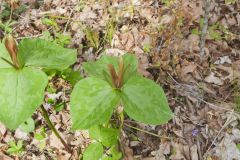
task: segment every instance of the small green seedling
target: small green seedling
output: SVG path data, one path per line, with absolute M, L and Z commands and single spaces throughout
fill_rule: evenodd
M 232 4 L 234 4 L 238 1 L 236 0 L 225 0 L 225 4 L 229 4 L 227 5 Z
M 7 144 L 9 144 L 9 149 L 8 147 L 7 153 L 11 155 L 22 155 L 24 151 L 23 145 L 23 141 L 21 140 L 20 139 L 17 143 L 17 144 L 13 141 L 11 141 Z
M 14 8 L 14 3 L 16 3 L 16 0 L 15 2 L 12 0 L 11 3 L 13 3 L 13 6 L 10 5 L 3 1 L 2 1 L 0 5 L 2 10 L 1 9 L 0 20 L 9 19 L 11 16 L 11 14 L 15 17 L 19 16 L 21 14 L 27 10 L 27 6 L 22 4 L 23 5 L 18 6 L 17 4 Z
M 4 23 L 0 20 L 0 27 L 4 32 L 8 34 L 13 32 L 13 25 L 14 25 L 18 22 L 10 20 L 9 20 Z
M 7 36 L 4 41 L 0 45 L 0 84 L 1 88 L 0 93 L 0 121 L 4 123 L 9 129 L 15 129 L 21 124 L 25 122 L 41 104 L 43 100 L 45 88 L 48 83 L 48 76 L 40 69 L 48 69 L 63 70 L 67 68 L 76 61 L 76 51 L 71 49 L 66 49 L 59 46 L 51 42 L 45 41 L 41 39 L 23 39 L 18 46 L 16 42 L 11 36 Z
M 240 151 L 240 143 L 239 143 L 236 145 L 238 150 Z
M 44 127 L 42 127 L 39 132 L 35 132 L 34 135 L 34 139 L 35 139 L 40 143 L 37 145 L 38 147 L 41 151 L 45 148 L 46 144 L 46 139 L 47 135 Z
M 49 31 L 44 31 L 42 34 L 41 38 L 45 39 L 44 40 L 53 42 L 63 47 L 66 45 L 70 44 L 71 42 L 71 36 L 69 34 L 57 33 L 59 32 L 54 30 L 54 37 L 51 35 Z
M 149 44 L 143 44 L 143 51 L 147 53 L 151 53 L 150 52 L 153 47 Z
M 84 30 L 84 31 L 86 35 L 87 41 L 88 41 L 90 46 L 96 48 L 94 49 L 98 49 L 100 45 L 99 40 L 99 36 L 98 31 L 93 30 L 89 27 L 86 27 Z
M 57 23 L 54 19 L 44 18 L 42 19 L 42 23 L 46 25 L 54 28 L 54 30 L 59 31 L 60 29 Z
M 209 26 L 208 29 L 208 33 L 211 38 L 215 40 L 220 40 L 224 38 L 224 39 L 228 39 L 229 35 L 231 34 L 228 30 L 228 29 L 218 23 L 216 23 L 214 24 Z M 201 35 L 201 31 L 203 27 L 204 19 L 202 18 L 200 18 L 199 27 L 195 28 L 191 30 L 191 33 L 197 35 Z
M 116 31 L 116 22 L 113 18 L 111 19 L 107 22 L 106 28 L 106 32 L 104 38 L 104 39 L 106 42 L 106 44 L 107 42 L 110 46 L 114 35 Z

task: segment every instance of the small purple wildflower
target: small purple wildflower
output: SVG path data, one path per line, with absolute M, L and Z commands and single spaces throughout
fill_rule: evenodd
M 194 129 L 193 131 L 192 129 L 192 136 L 194 137 L 198 135 L 199 131 L 198 129 Z

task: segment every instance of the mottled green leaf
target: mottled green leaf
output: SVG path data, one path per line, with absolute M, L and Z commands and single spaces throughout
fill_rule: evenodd
M 73 123 L 73 129 L 86 129 L 91 127 L 92 126 L 104 123 L 106 121 L 109 119 L 112 113 L 114 107 L 118 104 L 119 100 L 119 96 L 117 95 L 117 91 L 111 88 L 111 86 L 105 81 L 101 79 L 94 77 L 90 77 L 79 81 L 75 86 L 72 92 L 71 96 L 70 107 L 71 105 L 70 111 Z
M 104 149 L 103 151 L 103 147 L 102 144 L 98 142 L 93 142 L 95 143 L 91 143 L 84 152 L 83 155 L 83 160 L 98 160 L 102 157 Z
M 63 70 L 65 69 L 75 62 L 76 62 L 77 57 L 76 56 L 76 50 L 71 49 L 67 49 L 57 45 L 51 42 L 43 40 L 44 39 L 25 39 L 20 42 L 20 43 L 18 47 L 18 58 L 21 64 L 25 66 L 42 67 L 42 68 L 51 69 Z
M 41 71 L 37 69 L 25 68 L 21 70 L 17 70 L 12 68 L 8 68 L 4 69 L 0 69 L 0 87 L 1 85 L 0 94 L 0 121 L 4 123 L 9 129 L 15 129 L 29 118 L 40 104 L 42 103 L 44 95 L 44 91 L 48 81 L 46 75 Z
M 149 124 L 153 124 L 157 125 L 165 123 L 169 121 L 173 116 L 173 115 L 169 107 L 166 97 L 162 88 L 158 85 L 152 81 L 146 78 L 139 76 L 135 76 L 128 80 L 128 81 L 124 86 L 122 90 L 122 98 L 124 106 L 124 109 L 129 116 L 135 120 Z
M 90 134 L 90 138 L 100 141 L 104 146 L 109 147 L 116 144 L 118 139 L 119 134 L 119 130 L 118 129 L 110 128 L 105 128 L 101 126 L 95 126 L 91 128 L 90 128 L 89 132 Z

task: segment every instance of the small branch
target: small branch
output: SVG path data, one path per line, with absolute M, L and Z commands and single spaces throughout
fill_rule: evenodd
M 64 30 L 63 34 L 64 33 L 67 31 L 67 28 L 71 19 L 71 17 L 73 13 L 74 9 L 71 9 L 71 11 L 66 24 Z
M 24 37 L 17 37 L 16 40 L 20 40 L 28 38 L 37 38 L 42 36 L 44 34 L 40 34 L 36 35 L 32 35 Z
M 61 142 L 64 146 L 66 150 L 70 153 L 72 153 L 72 150 L 71 149 L 63 139 L 60 135 L 56 128 L 54 126 L 49 117 L 46 109 L 41 105 L 42 114 L 47 123 L 50 128 Z
M 13 10 L 13 6 L 12 1 L 10 7 L 11 7 L 9 20 L 11 21 L 12 20 Z
M 208 21 L 210 9 L 210 0 L 205 0 L 204 13 L 204 19 L 203 26 L 200 39 L 199 45 L 200 49 L 200 54 L 202 60 L 204 55 L 205 43 L 206 37 L 208 26 Z
M 172 139 L 172 137 L 162 136 L 159 135 L 145 130 L 135 127 L 132 126 L 125 123 L 123 124 L 128 127 L 136 130 L 150 135 L 160 138 L 171 139 Z

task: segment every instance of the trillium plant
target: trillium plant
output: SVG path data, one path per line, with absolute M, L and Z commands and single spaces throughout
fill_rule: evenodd
M 40 105 L 42 109 L 47 121 L 50 122 L 46 111 L 41 105 L 43 101 L 45 89 L 48 83 L 48 78 L 46 74 L 41 69 L 51 69 L 62 70 L 67 68 L 76 61 L 76 51 L 71 49 L 66 49 L 56 45 L 54 43 L 45 41 L 41 39 L 23 39 L 18 46 L 17 43 L 13 38 L 13 37 L 9 35 L 0 43 L 0 87 L 1 85 L 0 94 L 0 121 L 8 127 L 8 128 L 13 130 L 17 128 L 29 118 Z M 53 125 L 49 123 L 51 128 Z M 56 132 L 55 128 L 53 132 Z M 60 138 L 59 133 L 58 136 Z
M 101 57 L 101 59 L 95 62 L 86 62 L 83 66 L 84 70 L 88 73 L 89 77 L 81 80 L 76 84 L 72 92 L 70 102 L 70 111 L 73 124 L 72 129 L 89 129 L 90 127 L 90 137 L 96 140 L 96 142 L 91 144 L 84 154 L 85 157 L 92 156 L 96 157 L 86 158 L 84 159 L 106 159 L 110 158 L 103 155 L 103 147 L 108 147 L 99 137 L 91 135 L 97 132 L 100 137 L 106 141 L 108 139 L 116 141 L 118 134 L 108 131 L 113 129 L 111 127 L 117 126 L 111 123 L 111 118 L 113 113 L 119 106 L 123 106 L 123 112 L 117 113 L 122 121 L 124 113 L 134 120 L 148 124 L 152 124 L 156 125 L 163 124 L 169 121 L 173 116 L 168 104 L 166 97 L 162 88 L 154 82 L 140 75 L 137 71 L 138 62 L 135 56 L 131 54 L 126 54 L 121 57 L 114 57 L 105 55 Z M 100 128 L 95 129 L 96 125 L 100 125 Z M 115 143 L 109 143 L 114 147 Z M 94 151 L 99 150 L 98 154 Z M 111 134 L 107 134 L 105 132 L 113 133 Z M 109 136 L 114 138 L 105 138 Z
M 158 84 L 142 76 L 137 72 L 138 62 L 136 57 L 132 54 L 127 54 L 117 57 L 104 55 L 97 61 L 91 61 L 83 64 L 83 70 L 87 73 L 88 77 L 77 82 L 71 83 L 74 87 L 70 97 L 70 111 L 72 122 L 72 130 L 88 129 L 92 142 L 84 152 L 83 157 L 84 160 L 116 160 L 124 156 L 119 151 L 119 135 L 124 123 L 124 117 L 127 116 L 134 120 L 148 124 L 158 125 L 166 123 L 173 117 L 163 90 Z M 41 108 L 43 116 L 50 127 L 63 144 L 68 151 L 72 153 L 71 149 L 61 137 L 50 120 L 47 111 L 42 105 L 44 98 L 45 89 L 48 84 L 48 77 L 43 70 L 52 70 L 63 71 L 76 62 L 77 58 L 76 50 L 63 48 L 51 42 L 40 39 L 23 39 L 18 45 L 12 36 L 7 36 L 0 44 L 0 121 L 13 131 L 25 122 L 30 122 L 29 119 L 39 106 Z

